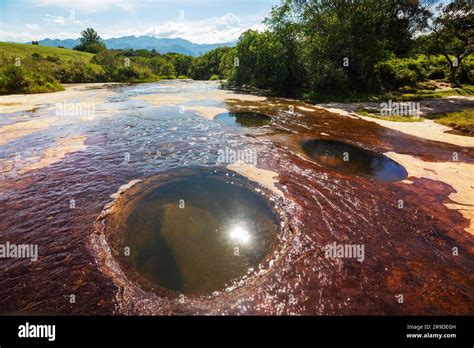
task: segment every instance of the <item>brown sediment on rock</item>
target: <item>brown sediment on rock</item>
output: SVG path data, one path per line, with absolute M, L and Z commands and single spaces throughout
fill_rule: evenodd
M 113 95 L 113 92 L 103 88 L 115 84 L 111 83 L 82 83 L 80 84 L 73 84 L 65 85 L 65 90 L 51 93 L 29 94 L 8 95 L 0 96 L 0 113 L 10 113 L 34 109 L 35 107 L 44 106 L 47 104 L 58 103 L 64 102 L 66 100 L 70 101 L 79 98 L 84 98 L 84 94 L 89 95 L 87 102 L 91 103 L 93 102 L 98 103 L 104 101 L 107 96 Z
M 282 191 L 278 189 L 274 184 L 278 182 L 275 178 L 279 175 L 276 172 L 257 168 L 249 164 L 240 161 L 228 165 L 227 168 L 243 176 L 252 181 L 256 182 L 278 195 L 284 198 L 284 195 Z
M 450 195 L 456 193 L 455 189 L 450 185 L 441 181 L 425 178 L 411 177 L 406 183 L 402 182 L 395 184 L 397 195 L 404 201 L 404 205 L 403 209 L 415 209 L 429 217 L 433 230 L 438 231 L 440 237 L 449 237 L 457 244 L 464 247 L 470 254 L 474 254 L 474 237 L 470 233 L 466 233 L 465 229 L 470 227 L 470 220 L 468 220 L 457 210 L 451 209 L 447 207 L 446 202 L 450 202 Z
M 26 121 L 0 127 L 0 146 L 14 140 L 48 128 L 58 120 L 56 117 L 46 117 L 48 118 L 37 119 Z
M 389 152 L 384 154 L 386 155 L 404 166 L 408 172 L 408 177 L 426 178 L 443 182 L 451 186 L 455 191 L 448 196 L 451 201 L 443 202 L 446 207 L 459 211 L 464 217 L 470 221 L 470 226 L 464 230 L 474 236 L 474 185 L 472 180 L 474 173 L 474 164 L 455 162 L 427 162 L 409 155 Z
M 286 197 L 284 210 L 292 235 L 285 243 L 285 252 L 266 273 L 231 291 L 198 299 L 185 296 L 181 304 L 179 297 L 167 298 L 145 291 L 136 283 L 123 276 L 111 277 L 111 273 L 122 273 L 120 265 L 116 264 L 103 234 L 90 232 L 95 220 L 98 230 L 106 225 L 106 220 L 96 220 L 113 193 L 120 195 L 126 186 L 116 191 L 119 186 L 143 175 L 146 157 L 138 152 L 136 166 L 119 165 L 124 151 L 144 143 L 137 137 L 132 144 L 114 142 L 116 130 L 111 122 L 89 132 L 86 144 L 99 145 L 87 164 L 71 159 L 14 180 L 0 180 L 0 210 L 5 218 L 0 220 L 0 232 L 11 241 L 40 240 L 44 255 L 30 272 L 24 272 L 29 263 L 22 264 L 20 260 L 4 260 L 1 265 L 5 286 L 0 287 L 0 307 L 5 311 L 64 314 L 205 315 L 375 315 L 463 315 L 474 314 L 473 268 L 474 236 L 464 231 L 468 223 L 459 210 L 448 209 L 448 204 L 457 204 L 465 210 L 472 209 L 455 200 L 460 191 L 439 176 L 433 179 L 411 176 L 411 181 L 386 184 L 339 175 L 316 165 L 296 151 L 303 140 L 322 137 L 346 142 L 381 153 L 391 152 L 409 154 L 417 160 L 438 162 L 450 166 L 453 151 L 459 152 L 459 163 L 473 163 L 474 149 L 430 141 L 396 131 L 362 119 L 345 118 L 314 106 L 314 111 L 298 110 L 297 105 L 312 108 L 306 104 L 269 98 L 267 102 L 241 102 L 226 100 L 230 108 L 255 106 L 273 119 L 271 134 L 254 137 L 259 153 L 259 166 L 278 174 L 278 183 Z M 323 246 L 333 242 L 365 245 L 365 261 L 361 263 L 351 259 L 333 259 L 325 257 Z M 83 292 L 75 306 L 51 296 L 51 293 L 76 293 Z M 69 210 L 64 200 L 65 195 L 80 202 L 81 209 Z M 430 162 L 420 163 L 423 175 L 435 175 Z M 56 138 L 48 131 L 40 136 L 47 142 Z M 394 296 L 404 293 L 405 305 L 400 305 Z M 9 147 L 5 154 L 12 158 L 17 150 Z M 227 104 L 206 102 L 204 106 L 220 107 Z M 399 209 L 396 202 L 402 198 L 406 208 Z M 288 105 L 293 105 L 298 112 L 290 115 Z M 459 248 L 459 255 L 453 256 L 453 247 Z M 156 144 L 162 147 L 168 140 Z

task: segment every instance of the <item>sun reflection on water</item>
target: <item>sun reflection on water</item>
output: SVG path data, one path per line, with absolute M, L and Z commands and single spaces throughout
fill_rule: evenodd
M 234 225 L 230 230 L 230 237 L 235 241 L 243 244 L 247 244 L 250 240 L 250 234 L 247 229 L 243 227 L 240 225 Z

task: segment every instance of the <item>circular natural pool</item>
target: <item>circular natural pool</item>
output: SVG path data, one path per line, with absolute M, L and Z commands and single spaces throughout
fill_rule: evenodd
M 312 139 L 303 143 L 302 148 L 305 154 L 323 167 L 342 173 L 360 177 L 372 178 L 378 181 L 384 181 L 388 182 L 404 180 L 408 174 L 405 168 L 396 162 L 386 156 L 348 144 L 336 141 L 328 140 Z
M 259 127 L 271 124 L 271 117 L 263 114 L 252 112 L 229 112 L 227 113 L 219 114 L 213 119 L 218 122 L 229 126 L 252 127 Z
M 256 270 L 269 253 L 275 247 L 279 230 L 279 223 L 268 201 L 258 193 L 250 182 L 230 172 L 182 170 L 180 174 L 166 173 L 147 179 L 125 192 L 118 203 L 111 218 L 109 240 L 115 257 L 119 260 L 125 272 L 147 288 L 159 288 L 187 294 L 204 294 L 223 289 Z M 130 255 L 124 255 L 123 250 L 128 250 Z

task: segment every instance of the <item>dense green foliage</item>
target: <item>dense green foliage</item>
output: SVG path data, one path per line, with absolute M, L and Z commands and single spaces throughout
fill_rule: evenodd
M 473 1 L 453 1 L 445 6 L 441 5 L 437 8 L 440 13 L 432 22 L 431 25 L 432 33 L 425 41 L 427 49 L 432 53 L 441 54 L 445 57 L 449 64 L 450 71 L 449 80 L 454 83 L 459 82 L 458 75 L 458 70 L 463 67 L 462 62 L 474 52 L 474 6 Z M 465 71 L 459 78 L 466 79 Z
M 215 80 L 217 75 L 218 79 L 219 79 L 224 77 L 224 73 L 221 69 L 221 62 L 231 49 L 232 48 L 226 47 L 220 47 L 222 48 L 217 48 L 195 59 L 194 63 L 191 69 L 191 75 L 193 79 L 200 80 L 209 80 L 213 76 Z
M 324 95 L 344 95 L 392 91 L 407 92 L 426 88 L 430 79 L 449 79 L 454 82 L 472 83 L 474 66 L 471 57 L 473 37 L 472 30 L 474 20 L 472 16 L 473 5 L 465 0 L 442 4 L 435 9 L 430 3 L 406 0 L 367 0 L 353 1 L 335 0 L 331 1 L 289 0 L 274 9 L 267 21 L 269 29 L 262 33 L 247 31 L 240 38 L 233 55 L 239 59 L 239 65 L 226 74 L 229 87 L 253 87 L 270 91 L 279 95 L 303 97 L 315 100 Z M 460 67 L 453 72 L 452 63 L 455 56 Z M 437 32 L 431 28 L 435 23 Z M 420 36 L 424 31 L 428 34 Z
M 31 70 L 27 70 L 20 66 L 20 67 L 12 65 L 3 68 L 0 77 L 0 93 L 38 93 L 62 90 L 65 89 L 54 78 L 46 74 L 36 73 Z

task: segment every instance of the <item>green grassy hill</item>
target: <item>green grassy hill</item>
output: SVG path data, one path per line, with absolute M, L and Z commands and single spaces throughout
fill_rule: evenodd
M 21 44 L 0 42 L 0 61 L 6 59 L 11 59 L 16 57 L 25 58 L 30 57 L 34 53 L 38 53 L 44 58 L 51 56 L 57 57 L 62 61 L 79 61 L 90 62 L 90 61 L 94 55 L 90 53 L 77 51 L 69 49 L 34 45 L 28 44 Z
M 60 83 L 89 82 L 93 82 L 102 81 L 104 72 L 102 68 L 96 64 L 91 63 L 94 54 L 68 49 L 27 44 L 21 44 L 0 42 L 0 94 L 11 94 L 19 93 L 23 94 L 52 92 L 65 89 Z M 17 66 L 15 60 L 16 58 L 20 58 L 22 63 Z

